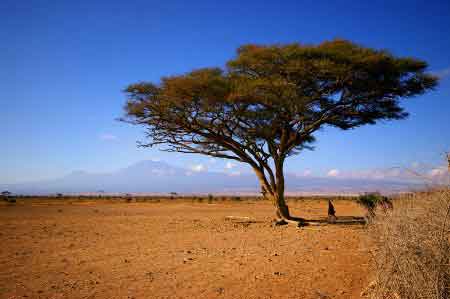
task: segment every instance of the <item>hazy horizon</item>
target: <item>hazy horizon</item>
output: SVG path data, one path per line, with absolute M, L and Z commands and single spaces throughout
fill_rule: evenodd
M 416 57 L 429 63 L 429 70 L 441 78 L 436 90 L 401 103 L 411 115 L 407 120 L 383 123 L 343 132 L 330 127 L 318 132 L 314 151 L 306 151 L 286 161 L 286 172 L 324 177 L 351 173 L 356 176 L 391 168 L 414 169 L 416 165 L 426 165 L 428 172 L 443 172 L 444 153 L 450 149 L 450 61 L 446 50 L 450 48 L 450 11 L 450 3 L 440 1 L 409 1 L 407 6 L 400 2 L 364 2 L 346 1 L 335 3 L 285 1 L 281 3 L 271 3 L 232 1 L 217 3 L 202 0 L 187 4 L 183 1 L 158 2 L 138 1 L 132 5 L 117 1 L 62 1 L 48 4 L 38 1 L 17 2 L 7 0 L 0 3 L 0 35 L 5 46 L 0 51 L 2 63 L 1 79 L 3 83 L 1 102 L 3 115 L 0 137 L 3 141 L 0 151 L 0 185 L 55 179 L 79 170 L 91 173 L 110 173 L 143 160 L 169 161 L 173 166 L 196 170 L 246 172 L 247 167 L 225 161 L 212 161 L 207 157 L 162 152 L 155 148 L 136 148 L 136 140 L 144 140 L 143 129 L 118 122 L 125 100 L 123 90 L 128 84 L 145 80 L 157 82 L 163 76 L 185 73 L 193 69 L 209 66 L 221 66 L 235 55 L 236 48 L 247 43 L 271 44 L 297 42 L 314 44 L 340 37 L 365 46 L 390 50 L 394 55 Z
M 219 194 L 254 195 L 260 194 L 259 184 L 250 169 L 238 168 L 233 164 L 226 164 L 223 169 L 217 169 L 199 168 L 195 166 L 189 168 L 178 167 L 162 160 L 145 160 L 111 172 L 89 172 L 80 170 L 71 172 L 63 176 L 47 180 L 32 181 L 12 184 L 0 184 L 0 188 L 10 191 L 16 194 L 35 195 L 44 195 L 60 193 L 67 194 L 123 194 L 127 193 L 144 195 L 177 193 L 186 195 L 193 194 L 206 194 L 210 193 Z M 330 171 L 324 174 L 319 174 L 312 172 L 286 172 L 286 195 L 320 195 L 333 194 L 350 195 L 368 192 L 379 192 L 387 194 L 411 191 L 446 182 L 447 174 L 444 166 L 429 169 L 422 165 L 414 165 L 409 169 L 394 168 L 365 170 L 349 172 Z

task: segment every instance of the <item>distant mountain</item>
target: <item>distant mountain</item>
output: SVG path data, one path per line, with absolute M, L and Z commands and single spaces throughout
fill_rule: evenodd
M 219 172 L 196 172 L 186 169 L 172 166 L 162 161 L 141 161 L 126 168 L 110 173 L 102 174 L 77 171 L 58 179 L 16 184 L 0 185 L 0 190 L 6 190 L 18 194 L 90 193 L 167 193 L 171 192 L 186 193 L 258 193 L 260 189 L 256 177 L 252 174 L 231 175 Z M 348 179 L 324 177 L 300 177 L 287 173 L 286 178 L 287 193 L 356 193 L 374 191 L 382 191 L 387 193 L 404 191 L 419 187 L 419 185 L 411 182 L 377 179 L 362 179 L 354 178 Z

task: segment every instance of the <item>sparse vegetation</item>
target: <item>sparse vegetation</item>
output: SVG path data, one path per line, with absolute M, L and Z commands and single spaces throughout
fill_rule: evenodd
M 375 279 L 365 294 L 367 298 L 380 299 L 388 298 L 415 299 L 419 298 L 436 299 L 446 299 L 450 297 L 450 188 L 428 192 L 416 193 L 412 196 L 405 197 L 401 196 L 395 200 L 394 209 L 376 216 L 369 228 L 370 235 L 378 248 L 374 255 L 375 267 Z
M 1 194 L 1 198 L 5 201 L 9 203 L 16 203 L 16 198 L 12 196 L 12 193 L 8 191 L 3 191 Z
M 2 191 L 1 196 L 3 197 L 7 197 L 11 195 L 12 193 L 8 191 Z
M 383 196 L 379 193 L 367 193 L 358 197 L 357 202 L 366 209 L 367 209 L 368 216 L 369 218 L 373 218 L 375 216 L 376 210 L 378 207 L 383 209 L 384 212 L 388 209 L 392 209 L 392 203 L 391 199 L 385 196 Z
M 382 120 L 392 120 L 403 119 L 408 115 L 400 104 L 401 100 L 425 93 L 437 86 L 438 78 L 427 71 L 427 62 L 407 57 L 396 57 L 387 51 L 364 47 L 346 40 L 334 40 L 315 45 L 305 45 L 300 43 L 268 45 L 244 45 L 237 49 L 237 55 L 227 63 L 226 71 L 220 68 L 203 68 L 182 75 L 162 77 L 160 83 L 142 82 L 129 85 L 125 91 L 128 98 L 125 108 L 125 117 L 121 120 L 147 128 L 148 142 L 139 144 L 144 147 L 163 146 L 164 151 L 201 154 L 248 164 L 257 176 L 263 195 L 273 201 L 278 222 L 301 224 L 308 224 L 307 220 L 291 215 L 285 200 L 285 181 L 284 166 L 287 158 L 305 149 L 310 149 L 318 130 L 330 126 L 345 130 L 376 123 Z

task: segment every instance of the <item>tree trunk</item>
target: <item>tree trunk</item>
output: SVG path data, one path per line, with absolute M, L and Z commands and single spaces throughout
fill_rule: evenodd
M 274 204 L 276 208 L 276 213 L 279 219 L 287 221 L 294 220 L 290 214 L 289 209 L 286 203 L 284 195 L 285 188 L 284 175 L 283 167 L 284 163 L 284 159 L 279 159 L 275 160 L 275 167 L 276 187 L 276 191 L 274 195 Z
M 278 194 L 274 196 L 272 200 L 274 205 L 276 209 L 276 215 L 279 220 L 289 220 L 291 217 L 288 206 L 287 205 L 285 201 L 284 194 L 280 197 Z
M 304 221 L 304 219 L 296 217 L 291 216 L 287 205 L 285 200 L 284 193 L 284 184 L 283 161 L 281 160 L 275 162 L 275 171 L 276 177 L 275 186 L 270 184 L 266 179 L 263 170 L 256 168 L 254 170 L 258 178 L 261 185 L 263 196 L 271 200 L 275 208 L 276 216 L 276 224 L 282 224 L 293 223 L 297 224 Z
M 365 220 L 361 217 L 344 216 L 337 219 L 333 212 L 335 212 L 331 202 L 328 210 L 329 216 L 324 219 L 307 219 L 292 216 L 286 203 L 284 195 L 284 190 L 285 184 L 284 184 L 283 161 L 275 161 L 275 173 L 276 179 L 274 184 L 269 183 L 264 174 L 264 170 L 256 167 L 254 169 L 261 185 L 263 196 L 272 201 L 275 208 L 276 216 L 276 225 L 293 224 L 298 226 L 315 225 L 321 225 L 330 223 L 337 224 L 364 224 Z
M 276 214 L 277 220 L 276 218 L 276 223 L 277 225 L 281 225 L 291 223 L 301 226 L 305 224 L 305 219 L 299 217 L 295 217 L 290 214 L 289 208 L 285 200 L 284 193 L 279 193 L 281 194 L 275 194 L 271 199 L 275 207 Z

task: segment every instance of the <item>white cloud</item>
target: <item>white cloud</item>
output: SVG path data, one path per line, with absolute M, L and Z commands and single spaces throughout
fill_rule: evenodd
M 108 133 L 104 133 L 99 136 L 100 140 L 105 141 L 113 141 L 118 139 L 118 137 L 112 134 Z
M 429 176 L 434 177 L 439 177 L 443 176 L 447 174 L 447 169 L 446 169 L 443 167 L 437 167 L 439 168 L 435 168 L 429 171 Z
M 297 177 L 307 177 L 312 176 L 313 173 L 312 172 L 310 169 L 307 169 L 301 172 L 295 173 L 293 174 Z
M 429 171 L 428 175 L 431 181 L 435 183 L 448 185 L 450 181 L 450 173 L 446 164 L 445 166 L 443 166 L 437 167 Z
M 327 176 L 330 177 L 336 177 L 350 179 L 360 179 L 383 180 L 400 180 L 404 181 L 427 182 L 429 181 L 434 182 L 441 182 L 449 179 L 449 173 L 446 166 L 440 166 L 433 168 L 422 168 L 423 164 L 419 163 L 416 169 L 412 168 L 404 168 L 398 167 L 379 169 L 354 170 L 352 171 L 340 171 L 337 169 L 332 169 L 328 171 Z
M 201 164 L 196 164 L 191 166 L 191 170 L 194 172 L 203 172 L 207 170 L 206 166 L 200 163 Z
M 303 172 L 303 176 L 311 176 L 312 175 L 312 171 L 308 169 L 307 169 Z
M 240 176 L 241 174 L 241 172 L 239 171 L 233 171 L 228 174 L 230 176 Z
M 327 176 L 332 177 L 337 177 L 340 173 L 338 169 L 332 169 L 328 171 Z
M 236 164 L 229 162 L 227 162 L 225 166 L 225 169 L 231 169 L 237 166 L 236 165 Z
M 377 179 L 400 178 L 409 178 L 413 177 L 413 173 L 408 171 L 397 168 L 389 168 L 385 169 L 374 169 L 360 170 L 346 171 L 342 172 L 335 169 L 329 171 L 328 176 L 338 176 L 342 178 L 366 179 Z M 336 170 L 337 172 L 333 171 Z
M 450 173 L 447 169 L 448 165 L 438 165 L 434 167 L 425 164 L 421 162 L 415 162 L 406 167 L 377 168 L 373 169 L 347 170 L 340 170 L 336 168 L 330 169 L 323 175 L 318 175 L 309 169 L 307 169 L 291 174 L 298 178 L 313 177 L 326 177 L 330 178 L 353 179 L 381 180 L 411 182 L 419 183 L 424 182 L 441 183 L 450 182 Z

